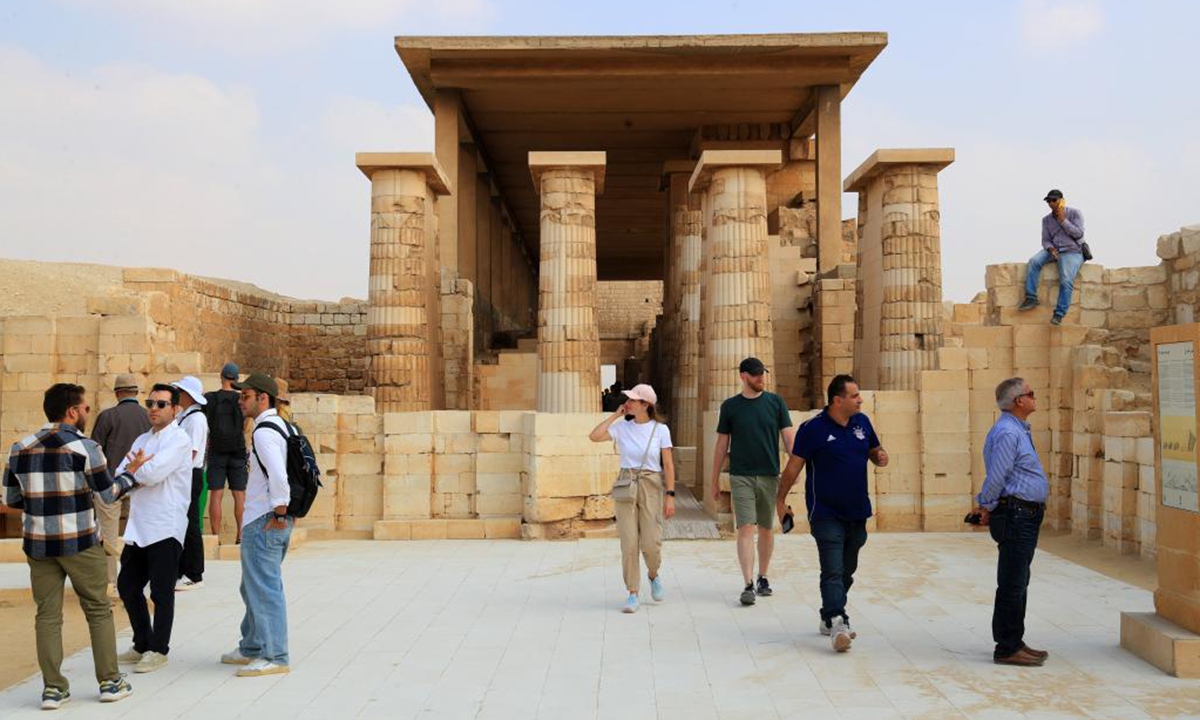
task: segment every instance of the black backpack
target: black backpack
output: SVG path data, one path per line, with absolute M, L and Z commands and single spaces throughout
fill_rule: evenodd
M 215 391 L 207 394 L 208 403 L 205 409 L 209 425 L 210 450 L 221 453 L 232 453 L 245 450 L 244 427 L 244 419 L 238 400 L 238 394 L 230 391 Z
M 302 518 L 307 515 L 321 487 L 320 472 L 311 444 L 298 427 L 290 423 L 284 422 L 288 429 L 286 432 L 276 424 L 268 421 L 260 423 L 254 432 L 267 426 L 284 437 L 287 447 L 286 459 L 287 477 L 290 490 L 290 500 L 286 513 L 296 518 Z M 270 476 L 254 448 L 255 458 L 264 474 Z

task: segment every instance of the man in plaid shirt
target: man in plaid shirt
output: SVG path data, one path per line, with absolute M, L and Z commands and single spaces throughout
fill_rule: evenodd
M 133 689 L 118 670 L 114 622 L 110 603 L 106 595 L 107 573 L 105 554 L 94 516 L 93 491 L 105 502 L 112 502 L 137 485 L 133 475 L 149 458 L 141 454 L 130 459 L 125 472 L 113 479 L 100 446 L 83 435 L 91 409 L 86 403 L 84 387 L 60 382 L 45 392 L 43 408 L 49 423 L 34 434 L 13 445 L 3 480 L 4 503 L 23 510 L 23 546 L 30 567 L 32 592 L 37 606 L 36 637 L 38 659 L 44 680 L 42 709 L 56 709 L 70 698 L 68 681 L 62 674 L 62 605 L 65 578 L 69 576 L 89 626 L 101 702 L 113 702 L 128 696 Z

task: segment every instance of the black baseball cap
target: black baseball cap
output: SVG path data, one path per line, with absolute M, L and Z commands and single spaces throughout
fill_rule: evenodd
M 274 379 L 267 374 L 255 372 L 249 375 L 245 381 L 233 383 L 233 387 L 239 390 L 248 389 L 252 389 L 266 394 L 273 398 L 277 398 L 279 394 L 278 386 Z
M 1051 189 L 1047 194 L 1043 201 L 1059 200 L 1063 198 L 1064 196 L 1061 190 L 1057 189 Z
M 769 371 L 765 367 L 762 361 L 754 357 L 748 357 L 741 361 L 739 367 L 739 371 L 753 375 L 759 375 Z

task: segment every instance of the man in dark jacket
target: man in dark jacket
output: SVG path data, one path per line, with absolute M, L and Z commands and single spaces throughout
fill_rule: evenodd
M 110 473 L 114 472 L 127 455 L 135 439 L 149 430 L 151 426 L 147 411 L 138 402 L 139 387 L 137 377 L 129 374 L 117 375 L 114 385 L 114 391 L 118 401 L 117 405 L 101 412 L 97 418 L 91 434 L 92 438 L 103 450 Z M 109 594 L 113 596 L 117 575 L 117 560 L 120 556 L 124 545 L 120 529 L 123 497 L 112 503 L 105 502 L 97 492 L 94 505 L 101 530 L 101 536 L 107 559 Z

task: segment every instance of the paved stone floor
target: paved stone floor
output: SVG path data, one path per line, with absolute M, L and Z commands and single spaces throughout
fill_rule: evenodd
M 180 596 L 170 666 L 156 674 L 131 676 L 136 692 L 126 702 L 99 705 L 88 650 L 64 663 L 76 696 L 61 714 L 73 718 L 304 719 L 357 718 L 735 719 L 801 718 L 1200 717 L 1200 682 L 1173 679 L 1118 648 L 1118 611 L 1152 609 L 1151 594 L 1042 552 L 1035 562 L 1028 623 L 1030 642 L 1053 653 L 1044 669 L 995 667 L 990 661 L 990 608 L 994 578 L 994 547 L 985 535 L 875 534 L 866 546 L 850 609 L 859 637 L 850 653 L 837 656 L 816 632 L 816 554 L 810 537 L 782 537 L 771 577 L 777 594 L 747 609 L 736 604 L 740 584 L 730 541 L 671 542 L 664 548 L 667 601 L 628 617 L 618 612 L 622 594 L 616 540 L 568 542 L 311 542 L 286 561 L 293 670 L 290 675 L 243 680 L 215 661 L 234 645 L 240 613 L 236 563 L 211 563 L 206 589 Z M 0 719 L 44 717 L 36 708 L 41 683 L 35 678 L 0 692 Z M 23 565 L 0 568 L 0 587 L 26 581 Z

